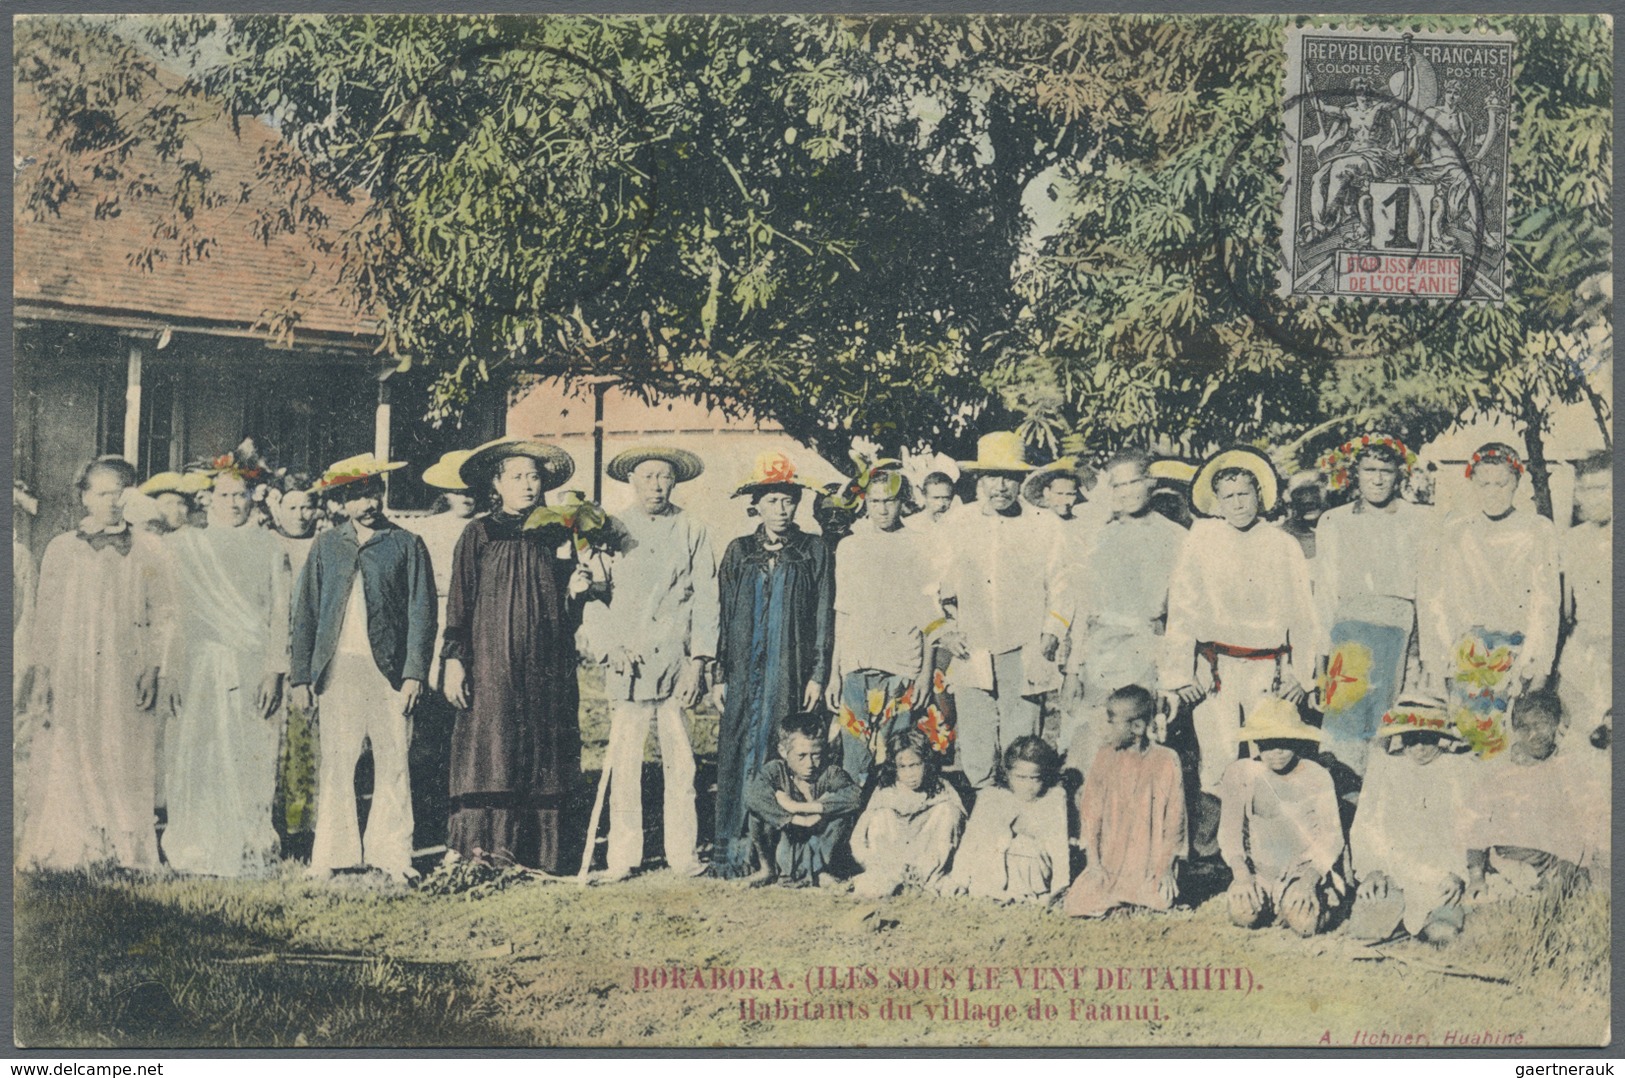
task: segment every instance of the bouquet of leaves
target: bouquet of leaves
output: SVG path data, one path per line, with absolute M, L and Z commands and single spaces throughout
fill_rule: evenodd
M 900 461 L 888 458 L 871 459 L 864 453 L 854 450 L 849 455 L 857 470 L 856 476 L 843 486 L 827 495 L 828 501 L 836 507 L 855 513 L 861 506 L 871 487 L 878 484 L 894 496 L 900 485 Z
M 559 505 L 550 506 L 544 505 L 533 509 L 522 526 L 527 531 L 551 528 L 560 529 L 568 535 L 578 560 L 584 561 L 591 553 L 606 551 L 613 545 L 613 532 L 608 526 L 608 516 L 598 504 L 585 497 L 580 491 L 566 491 Z

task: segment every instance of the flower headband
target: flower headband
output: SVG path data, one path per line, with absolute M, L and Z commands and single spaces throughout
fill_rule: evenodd
M 1493 447 L 1486 447 L 1473 453 L 1465 471 L 1465 476 L 1470 479 L 1479 464 L 1503 464 L 1511 468 L 1516 475 L 1521 476 L 1524 471 L 1524 464 L 1515 453 L 1509 449 Z
M 1383 446 L 1397 454 L 1402 462 L 1407 476 L 1417 460 L 1417 455 L 1396 438 L 1387 435 L 1367 434 L 1339 445 L 1318 461 L 1319 468 L 1327 474 L 1328 486 L 1333 490 L 1342 490 L 1348 486 L 1350 479 L 1350 471 L 1363 453 L 1374 446 Z
M 209 465 L 215 476 L 230 475 L 247 482 L 259 479 L 263 471 L 249 463 L 241 461 L 233 454 L 227 453 L 214 458 Z

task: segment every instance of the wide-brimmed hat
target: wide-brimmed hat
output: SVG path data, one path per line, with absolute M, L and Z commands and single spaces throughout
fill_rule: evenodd
M 330 465 L 316 483 L 316 490 L 328 491 L 356 482 L 376 477 L 406 466 L 406 462 L 386 460 L 371 453 L 366 453 L 345 458 Z
M 155 474 L 137 488 L 139 493 L 152 497 L 165 493 L 174 493 L 184 495 L 192 495 L 208 489 L 212 483 L 208 474 L 200 472 L 183 473 L 172 471 L 166 471 Z
M 490 441 L 474 449 L 459 467 L 459 476 L 468 488 L 477 488 L 488 483 L 496 473 L 502 461 L 512 457 L 526 457 L 536 462 L 541 474 L 544 490 L 552 490 L 567 482 L 574 473 L 575 465 L 569 453 L 555 446 L 532 439 L 516 437 L 505 437 Z
M 442 455 L 439 460 L 424 471 L 421 478 L 426 485 L 443 490 L 456 492 L 465 491 L 469 488 L 458 473 L 462 465 L 475 451 L 470 449 L 450 450 Z
M 1466 751 L 1470 746 L 1461 733 L 1443 701 L 1435 698 L 1414 694 L 1401 696 L 1382 717 L 1373 740 L 1382 741 L 1408 733 L 1417 732 L 1435 733 L 1441 737 L 1441 747 L 1449 751 Z
M 1269 459 L 1258 450 L 1246 447 L 1236 447 L 1219 452 L 1202 465 L 1192 481 L 1191 500 L 1193 507 L 1201 514 L 1211 517 L 1219 515 L 1218 502 L 1214 486 L 1215 476 L 1228 469 L 1239 468 L 1250 472 L 1258 482 L 1260 501 L 1260 512 L 1268 512 L 1276 506 L 1279 495 L 1279 478 Z
M 793 488 L 822 492 L 822 488 L 800 478 L 795 465 L 784 452 L 776 450 L 770 450 L 759 455 L 750 474 L 734 492 L 733 497 L 747 496 L 776 491 L 787 491 Z
M 1254 742 L 1270 740 L 1290 740 L 1320 742 L 1323 736 L 1321 730 L 1304 722 L 1296 705 L 1279 697 L 1267 696 L 1259 699 L 1246 713 L 1245 724 L 1238 733 L 1236 740 Z
M 1146 474 L 1152 479 L 1187 485 L 1191 483 L 1198 471 L 1198 466 L 1189 462 L 1173 458 L 1153 460 L 1147 467 Z
M 610 460 L 606 467 L 608 477 L 621 482 L 628 482 L 631 474 L 639 465 L 651 460 L 662 461 L 672 466 L 677 484 L 693 480 L 703 473 L 704 465 L 699 456 L 687 450 L 664 446 L 642 446 L 623 451 Z
M 1027 461 L 1025 446 L 1018 432 L 1002 431 L 985 435 L 978 439 L 977 460 L 957 462 L 963 473 L 1014 472 L 1032 472 L 1036 467 Z
M 1084 494 L 1084 478 L 1078 459 L 1071 457 L 1064 457 L 1034 470 L 1023 483 L 1022 496 L 1031 504 L 1042 507 L 1042 497 L 1049 484 L 1059 477 L 1072 477 L 1078 482 L 1080 501 L 1086 501 Z

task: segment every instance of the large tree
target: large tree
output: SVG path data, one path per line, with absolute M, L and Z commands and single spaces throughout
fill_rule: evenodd
M 1015 422 L 1047 447 L 1102 451 L 1155 437 L 1192 454 L 1224 441 L 1258 441 L 1300 460 L 1364 425 L 1384 424 L 1419 442 L 1473 412 L 1508 414 L 1524 425 L 1542 498 L 1541 433 L 1554 403 L 1589 399 L 1607 431 L 1606 402 L 1585 377 L 1606 341 L 1606 308 L 1595 296 L 1610 267 L 1611 29 L 1600 17 L 1491 19 L 1519 36 L 1513 151 L 1512 294 L 1503 308 L 1330 303 L 1278 299 L 1282 62 L 1290 19 L 1238 17 L 236 17 L 139 21 L 25 20 L 17 33 L 17 65 L 68 142 L 101 149 L 102 169 L 142 141 L 182 162 L 189 122 L 215 114 L 267 116 L 291 148 L 261 162 L 289 208 L 256 228 L 310 229 L 336 245 L 357 302 L 379 312 L 387 350 L 439 375 L 430 411 L 441 414 L 508 373 L 613 374 L 648 391 L 692 393 L 773 418 L 835 460 L 858 435 L 885 446 L 961 447 L 979 432 Z M 34 173 L 37 211 L 90 177 L 64 156 Z M 334 236 L 311 192 L 361 199 L 360 223 Z M 148 194 L 177 204 L 224 195 L 185 173 Z M 1371 17 L 1377 25 L 1470 30 L 1462 19 Z M 157 56 L 188 76 L 157 94 Z
M 1055 66 L 1034 80 L 1058 125 L 1082 113 L 1106 129 L 1097 155 L 1069 162 L 1061 175 L 1067 219 L 1024 264 L 1016 287 L 1029 305 L 1002 358 L 1005 392 L 1045 416 L 1075 447 L 1099 449 L 1159 437 L 1190 453 L 1232 440 L 1273 447 L 1284 464 L 1301 463 L 1359 430 L 1384 425 L 1419 445 L 1467 416 L 1500 414 L 1518 421 L 1527 437 L 1538 506 L 1551 513 L 1542 438 L 1553 405 L 1589 400 L 1607 439 L 1612 419 L 1587 371 L 1612 360 L 1606 313 L 1597 285 L 1610 272 L 1611 29 L 1602 18 L 1519 17 L 1492 21 L 1518 35 L 1509 233 L 1512 288 L 1505 306 L 1314 301 L 1278 298 L 1282 93 L 1281 64 L 1290 18 L 1110 17 L 1060 24 Z M 1476 19 L 1369 17 L 1372 24 L 1421 31 L 1472 30 Z
M 267 180 L 290 193 L 288 211 L 259 227 L 329 229 L 304 193 L 316 188 L 366 202 L 359 224 L 331 237 L 358 304 L 380 313 L 385 348 L 403 362 L 440 370 L 432 411 L 454 409 L 474 387 L 514 372 L 620 376 L 634 388 L 699 395 L 775 419 L 837 460 L 858 434 L 893 448 L 973 437 L 976 422 L 1007 421 L 982 385 L 984 341 L 1013 317 L 1008 271 L 1022 238 L 1020 178 L 1034 170 L 1009 141 L 1030 157 L 1049 132 L 1035 103 L 978 99 L 953 73 L 987 42 L 970 22 L 801 18 L 255 17 L 130 23 L 30 20 L 18 35 L 19 77 L 32 82 L 62 128 L 118 155 L 142 139 L 172 144 L 182 160 L 188 123 L 218 113 L 268 117 L 291 148 L 261 161 Z M 173 93 L 156 93 L 153 54 L 175 57 L 191 74 Z M 69 157 L 43 165 L 34 182 L 61 190 L 76 182 Z M 219 197 L 195 174 L 191 198 Z

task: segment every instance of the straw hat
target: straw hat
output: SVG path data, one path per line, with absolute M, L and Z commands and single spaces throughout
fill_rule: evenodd
M 467 484 L 463 482 L 458 469 L 466 462 L 475 450 L 452 450 L 442 455 L 436 463 L 424 471 L 421 478 L 426 485 L 447 491 L 458 492 L 467 490 Z
M 1198 470 L 1197 466 L 1186 461 L 1170 458 L 1153 461 L 1147 468 L 1147 475 L 1153 479 L 1188 485 L 1194 478 Z
M 693 480 L 703 473 L 704 466 L 700 457 L 690 451 L 674 447 L 656 446 L 643 446 L 623 451 L 610 460 L 606 467 L 606 472 L 610 478 L 622 482 L 629 482 L 631 473 L 642 463 L 652 460 L 664 461 L 672 466 L 677 484 Z
M 1051 482 L 1060 477 L 1069 477 L 1075 479 L 1078 484 L 1080 502 L 1089 500 L 1084 496 L 1084 482 L 1078 460 L 1073 457 L 1066 457 L 1034 470 L 1023 483 L 1022 496 L 1031 504 L 1042 507 L 1044 494 Z
M 1222 451 L 1212 457 L 1200 467 L 1192 482 L 1191 499 L 1193 507 L 1201 514 L 1211 517 L 1219 515 L 1217 496 L 1214 487 L 1215 476 L 1228 469 L 1240 468 L 1250 472 L 1258 482 L 1261 513 L 1268 512 L 1276 506 L 1279 495 L 1279 479 L 1272 464 L 1266 456 L 1257 450 L 1245 447 L 1237 447 Z
M 1382 741 L 1411 732 L 1426 732 L 1441 735 L 1441 747 L 1449 751 L 1465 751 L 1470 747 L 1441 700 L 1420 695 L 1408 694 L 1400 697 L 1382 717 L 1373 740 Z
M 317 490 L 326 491 L 351 483 L 375 477 L 406 466 L 406 462 L 388 461 L 371 453 L 365 453 L 346 458 L 329 465 L 315 485 Z
M 772 450 L 758 455 L 751 473 L 735 491 L 733 497 L 754 495 L 797 488 L 822 492 L 822 488 L 800 478 L 794 464 L 787 455 L 780 451 Z
M 1237 740 L 1253 742 L 1272 740 L 1291 740 L 1321 742 L 1322 730 L 1304 723 L 1295 704 L 1278 697 L 1267 696 L 1259 699 L 1246 713 L 1245 724 L 1238 733 Z
M 137 488 L 140 493 L 153 497 L 163 493 L 174 493 L 184 495 L 191 495 L 208 489 L 211 485 L 209 475 L 199 472 L 183 473 L 171 471 L 166 471 L 155 474 Z
M 958 462 L 961 471 L 967 473 L 988 473 L 1031 472 L 1035 467 L 1026 460 L 1025 447 L 1019 434 L 1012 431 L 1001 431 L 982 436 L 978 441 L 976 460 Z
M 466 486 L 472 488 L 487 485 L 496 474 L 503 460 L 518 456 L 526 457 L 536 462 L 542 476 L 544 490 L 552 490 L 567 482 L 574 473 L 574 460 L 567 452 L 557 447 L 531 439 L 514 437 L 505 437 L 490 441 L 473 450 L 459 467 L 459 476 Z

